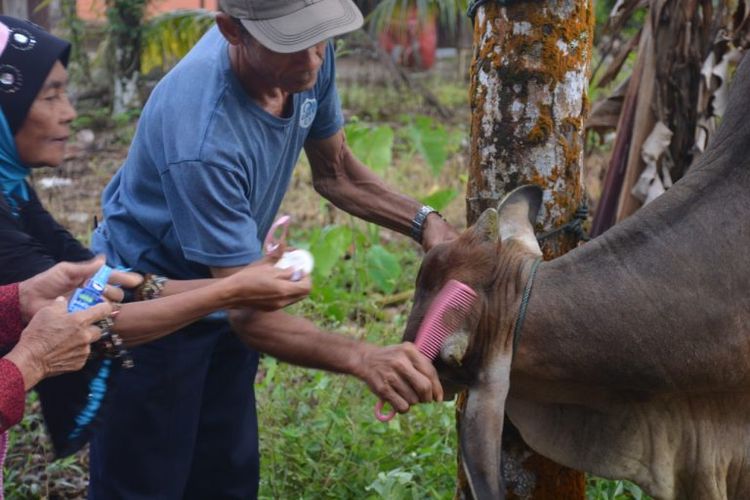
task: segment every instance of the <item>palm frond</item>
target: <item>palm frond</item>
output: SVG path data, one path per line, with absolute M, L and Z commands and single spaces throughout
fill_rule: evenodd
M 155 68 L 167 69 L 185 55 L 208 29 L 214 24 L 214 14 L 210 11 L 203 9 L 192 9 L 190 10 L 179 10 L 163 14 L 150 19 L 144 27 L 143 32 L 141 58 L 141 74 L 147 74 Z

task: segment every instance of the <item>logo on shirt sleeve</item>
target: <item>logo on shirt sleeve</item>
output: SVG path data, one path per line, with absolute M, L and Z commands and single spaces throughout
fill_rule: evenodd
M 299 127 L 306 128 L 310 127 L 313 122 L 316 115 L 317 109 L 317 100 L 314 98 L 308 98 L 303 101 L 300 111 Z

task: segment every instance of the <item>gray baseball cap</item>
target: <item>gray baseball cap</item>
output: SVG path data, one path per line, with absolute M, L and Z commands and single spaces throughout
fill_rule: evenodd
M 220 8 L 230 16 L 239 18 L 251 35 L 267 48 L 277 53 L 293 53 L 308 48 L 331 37 L 353 31 L 361 27 L 363 23 L 362 14 L 352 0 L 220 0 Z

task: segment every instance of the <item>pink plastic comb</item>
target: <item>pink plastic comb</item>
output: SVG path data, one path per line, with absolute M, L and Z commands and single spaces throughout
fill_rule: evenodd
M 437 357 L 446 338 L 457 330 L 470 311 L 477 298 L 476 292 L 469 286 L 456 280 L 449 280 L 443 287 L 435 298 L 419 328 L 415 340 L 415 345 L 420 353 L 433 360 Z M 381 413 L 385 402 L 381 400 L 375 405 L 375 414 L 377 419 L 383 422 L 390 421 L 397 413 L 393 410 L 386 414 Z
M 291 216 L 287 215 L 282 215 L 273 223 L 268 232 L 264 241 L 264 250 L 266 254 L 271 254 L 282 246 L 286 244 L 286 239 L 290 222 L 291 222 Z

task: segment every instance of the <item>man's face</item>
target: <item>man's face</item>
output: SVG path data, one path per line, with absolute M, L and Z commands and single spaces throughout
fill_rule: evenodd
M 316 82 L 319 70 L 323 63 L 327 41 L 323 41 L 305 50 L 287 54 L 277 53 L 268 49 L 255 40 L 246 40 L 245 45 L 244 56 L 257 74 L 261 75 L 272 85 L 290 93 L 297 93 L 312 88 Z

